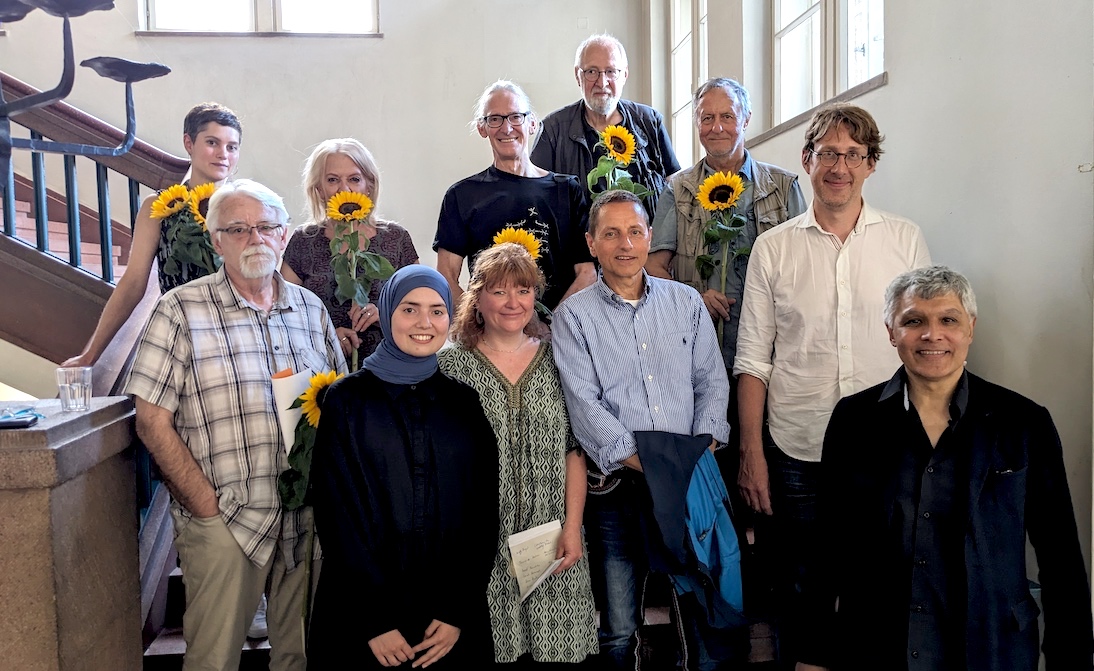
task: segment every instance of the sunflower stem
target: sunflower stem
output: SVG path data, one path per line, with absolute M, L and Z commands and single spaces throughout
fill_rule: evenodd
M 727 264 L 729 240 L 721 240 L 721 247 L 720 290 L 724 297 L 726 291 L 727 273 Z M 719 320 L 717 331 L 719 348 L 723 348 L 724 319 Z

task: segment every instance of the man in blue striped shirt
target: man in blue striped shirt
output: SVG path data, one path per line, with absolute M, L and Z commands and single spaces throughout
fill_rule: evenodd
M 602 596 L 600 650 L 618 668 L 635 668 L 636 633 L 641 619 L 639 592 L 647 570 L 638 503 L 645 487 L 633 431 L 657 431 L 712 438 L 711 448 L 728 440 L 729 428 L 726 418 L 729 386 L 712 322 L 699 293 L 687 285 L 648 276 L 643 269 L 649 253 L 651 237 L 647 216 L 640 200 L 629 192 L 611 191 L 598 195 L 590 210 L 587 243 L 601 266 L 599 281 L 565 300 L 553 314 L 553 346 L 574 434 L 599 472 L 591 473 L 585 520 L 594 586 Z M 690 640 L 696 642 L 700 669 L 715 669 L 730 656 L 725 635 L 715 635 L 701 618 L 689 618 Z

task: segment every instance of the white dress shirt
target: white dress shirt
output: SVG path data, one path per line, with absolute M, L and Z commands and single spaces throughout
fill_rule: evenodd
M 864 200 L 859 219 L 845 242 L 818 226 L 812 204 L 805 213 L 760 235 L 753 247 L 746 277 L 734 375 L 750 374 L 767 384 L 768 425 L 773 440 L 788 456 L 805 461 L 820 461 L 824 432 L 837 400 L 889 379 L 901 363 L 883 324 L 884 292 L 897 274 L 930 264 L 929 252 L 919 227 L 907 219 L 871 208 Z

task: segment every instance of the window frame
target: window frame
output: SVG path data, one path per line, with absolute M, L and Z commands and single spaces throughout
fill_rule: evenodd
M 670 117 L 669 124 L 670 137 L 680 165 L 689 166 L 697 162 L 701 152 L 698 135 L 696 131 L 692 95 L 699 85 L 707 79 L 709 19 L 708 0 L 669 0 L 669 80 L 668 93 Z M 677 58 L 689 59 L 691 80 L 685 85 L 688 92 L 685 100 L 678 100 L 673 97 L 680 85 L 676 80 Z M 686 32 L 677 40 L 677 35 L 681 33 L 679 6 L 681 2 L 690 3 L 689 19 L 690 25 L 686 27 Z M 677 129 L 685 122 L 689 127 L 690 146 L 684 152 L 677 141 L 682 137 Z
M 883 83 L 885 78 L 884 59 L 884 24 L 881 32 L 882 40 L 881 71 L 859 82 L 849 83 L 850 62 L 848 57 L 850 36 L 848 0 L 818 0 L 796 17 L 781 28 L 780 0 L 771 0 L 770 61 L 771 95 L 769 99 L 773 127 L 779 127 L 829 102 L 845 97 L 848 92 L 860 90 L 863 86 L 873 84 L 865 90 L 869 90 Z M 782 39 L 818 13 L 820 17 L 819 44 L 813 47 L 813 57 L 819 61 L 819 88 L 804 109 L 787 113 L 783 111 L 782 89 Z M 883 1 L 881 7 L 884 13 Z
M 143 0 L 142 30 L 137 32 L 142 35 L 211 36 L 258 36 L 262 37 L 283 36 L 328 37 L 384 37 L 381 28 L 380 0 L 352 0 L 356 2 L 365 2 L 371 4 L 375 23 L 375 32 L 309 32 L 285 30 L 282 26 L 282 0 L 250 0 L 252 24 L 250 30 L 211 30 L 177 29 L 159 27 L 156 23 L 156 3 L 165 0 Z

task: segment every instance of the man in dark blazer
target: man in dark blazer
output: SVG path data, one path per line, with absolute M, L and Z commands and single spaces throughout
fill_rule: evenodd
M 834 410 L 824 441 L 819 515 L 825 546 L 819 549 L 804 585 L 810 635 L 799 654 L 798 671 L 817 669 L 1032 671 L 1038 668 L 1038 607 L 1030 592 L 1025 555 L 1027 534 L 1036 553 L 1045 615 L 1044 649 L 1047 670 L 1091 670 L 1094 647 L 1090 595 L 1058 434 L 1046 408 L 967 372 L 964 367 L 976 320 L 975 297 L 965 277 L 943 266 L 932 266 L 900 274 L 887 289 L 885 323 L 904 366 L 887 382 L 841 400 Z

